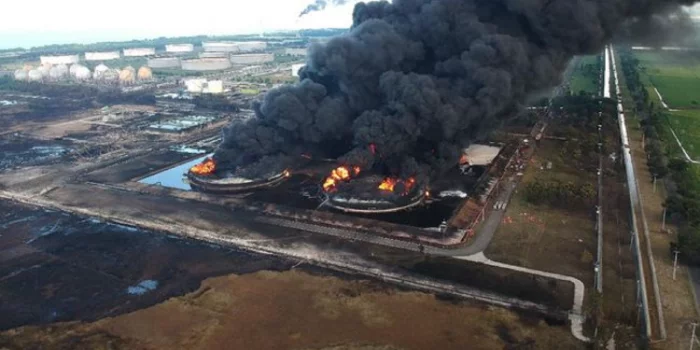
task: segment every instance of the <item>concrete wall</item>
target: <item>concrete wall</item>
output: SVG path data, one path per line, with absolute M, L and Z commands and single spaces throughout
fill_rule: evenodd
M 231 55 L 230 58 L 231 63 L 241 65 L 247 65 L 265 63 L 274 61 L 274 54 L 238 54 L 236 55 Z
M 207 71 L 222 70 L 227 69 L 231 67 L 231 63 L 228 59 L 216 58 L 211 58 L 207 59 L 202 59 L 182 60 L 182 69 L 188 71 Z

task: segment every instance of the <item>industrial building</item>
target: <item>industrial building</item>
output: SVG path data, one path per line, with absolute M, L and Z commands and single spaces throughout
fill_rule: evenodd
M 126 57 L 137 57 L 154 56 L 156 52 L 155 48 L 131 48 L 129 49 L 124 49 L 123 52 L 123 56 Z
M 112 51 L 108 52 L 86 52 L 85 55 L 85 60 L 88 61 L 104 61 L 113 60 L 121 58 L 120 52 L 118 51 Z
M 288 55 L 294 56 L 305 57 L 307 54 L 307 49 L 305 48 L 288 48 L 286 49 L 285 50 L 285 54 Z
M 181 67 L 181 60 L 176 57 L 163 57 L 161 58 L 149 58 L 147 62 L 148 67 L 154 69 L 177 68 Z
M 182 70 L 189 71 L 209 71 L 222 70 L 227 69 L 231 67 L 231 60 L 224 58 L 210 58 L 206 59 L 198 59 L 182 60 L 181 65 Z
M 293 64 L 291 70 L 292 76 L 297 77 L 299 76 L 299 73 L 302 68 L 306 66 L 306 64 Z
M 80 59 L 78 55 L 62 55 L 58 56 L 40 56 L 40 60 L 42 65 L 50 64 L 51 65 L 64 64 L 68 65 L 73 64 L 80 62 Z
M 166 50 L 166 52 L 171 53 L 185 53 L 194 51 L 194 45 L 190 44 L 171 44 L 165 46 Z
M 189 79 L 184 81 L 187 91 L 191 93 L 199 93 L 220 94 L 224 92 L 223 81 L 219 80 L 215 80 L 209 81 L 206 79 Z
M 248 65 L 266 63 L 274 61 L 274 54 L 268 54 L 262 53 L 264 54 L 235 54 L 230 56 L 230 62 L 237 65 Z

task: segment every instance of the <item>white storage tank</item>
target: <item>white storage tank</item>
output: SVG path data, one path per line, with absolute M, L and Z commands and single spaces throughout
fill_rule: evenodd
M 123 56 L 126 57 L 139 57 L 152 56 L 156 54 L 155 48 L 131 48 L 127 49 L 123 49 Z
M 60 64 L 64 64 L 68 65 L 77 63 L 81 60 L 78 55 L 55 55 L 53 56 L 40 56 L 41 64 L 49 64 L 53 65 Z
M 28 71 L 21 69 L 14 71 L 14 76 L 15 80 L 17 80 L 26 81 L 28 78 Z
M 44 64 L 40 66 L 37 69 L 42 75 L 43 78 L 48 78 L 50 74 L 51 67 L 52 66 L 48 64 Z
M 86 67 L 82 65 L 78 64 L 74 64 L 69 68 L 69 72 L 70 76 L 77 80 L 86 80 L 90 79 L 91 75 L 91 71 Z
M 230 56 L 231 63 L 238 65 L 249 65 L 265 63 L 272 62 L 274 61 L 274 54 L 236 54 Z
M 121 56 L 119 51 L 111 51 L 109 52 L 86 52 L 85 55 L 85 59 L 88 61 L 105 61 L 119 59 Z
M 205 52 L 225 52 L 232 53 L 241 52 L 238 44 L 234 42 L 202 42 L 202 46 Z
M 193 44 L 171 44 L 165 46 L 166 50 L 166 52 L 173 53 L 180 53 L 191 52 L 195 49 Z
M 181 66 L 181 62 L 179 58 L 175 57 L 164 57 L 160 58 L 150 58 L 147 63 L 148 67 L 155 69 L 178 68 Z
M 226 58 L 210 58 L 206 59 L 200 59 L 182 60 L 182 69 L 188 71 L 210 71 L 223 70 L 227 69 L 231 67 L 231 61 Z
M 267 42 L 259 41 L 250 41 L 246 42 L 235 42 L 238 46 L 240 52 L 244 53 L 251 52 L 263 51 L 267 49 Z
M 29 81 L 33 81 L 35 82 L 40 81 L 43 79 L 43 75 L 40 70 L 36 69 L 34 69 L 28 72 L 28 79 Z
M 95 67 L 93 75 L 93 77 L 95 80 L 99 80 L 103 78 L 105 73 L 110 70 L 109 67 L 103 64 L 99 64 L 99 65 Z
M 49 74 L 50 78 L 54 80 L 59 80 L 64 78 L 68 76 L 69 72 L 69 69 L 67 65 L 63 64 L 59 64 L 51 68 Z

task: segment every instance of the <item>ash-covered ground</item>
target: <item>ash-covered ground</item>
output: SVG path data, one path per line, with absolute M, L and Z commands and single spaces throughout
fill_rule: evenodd
M 232 273 L 243 274 L 263 270 L 281 270 L 289 268 L 290 264 L 274 257 L 253 255 L 212 245 L 167 236 L 130 227 L 105 223 L 92 219 L 0 202 L 0 292 L 0 330 L 26 325 L 78 320 L 88 321 L 121 314 L 153 305 L 172 297 L 196 290 L 206 277 Z

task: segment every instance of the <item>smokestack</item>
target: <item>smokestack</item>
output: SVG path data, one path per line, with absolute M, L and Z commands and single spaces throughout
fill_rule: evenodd
M 273 162 L 279 171 L 293 165 L 301 153 L 339 158 L 343 163 L 370 168 L 395 176 L 431 177 L 457 164 L 462 148 L 498 127 L 534 94 L 560 84 L 562 72 L 574 55 L 598 53 L 612 39 L 625 22 L 649 18 L 695 2 L 687 0 L 396 0 L 391 2 L 360 3 L 355 6 L 350 33 L 310 47 L 307 65 L 300 73 L 300 83 L 271 91 L 255 109 L 257 117 L 245 123 L 231 125 L 224 131 L 223 141 L 215 155 L 218 164 L 245 165 L 248 171 L 272 171 L 268 168 Z

